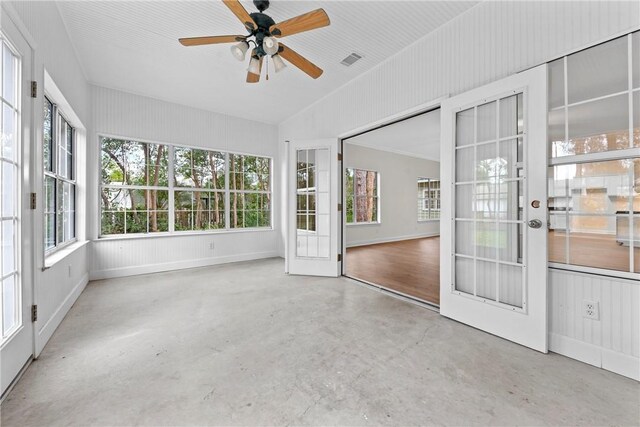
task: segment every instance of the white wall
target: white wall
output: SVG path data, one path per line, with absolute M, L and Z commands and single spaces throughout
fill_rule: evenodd
M 31 161 L 35 167 L 42 164 L 42 150 L 43 96 L 45 84 L 45 69 L 52 78 L 85 128 L 90 129 L 89 87 L 68 36 L 56 5 L 52 2 L 12 2 L 3 2 L 3 12 L 9 15 L 33 49 L 33 78 L 38 84 L 38 95 L 33 104 L 34 114 L 33 141 L 35 154 Z M 35 325 L 35 351 L 37 356 L 88 282 L 88 270 L 89 246 L 81 243 L 57 257 L 57 262 L 44 271 L 43 232 L 42 222 L 35 222 L 34 227 L 33 261 L 35 266 L 34 279 L 34 303 L 38 305 L 38 320 Z M 36 192 L 39 201 L 43 201 L 42 168 L 34 167 L 29 191 Z M 84 211 L 85 192 L 86 188 L 81 179 L 78 186 L 78 209 Z M 80 241 L 86 239 L 85 223 L 81 220 L 76 227 Z M 34 213 L 34 219 L 42 218 L 42 203 L 38 202 L 38 207 Z M 86 159 L 79 157 L 78 162 L 86 164 Z M 85 153 L 84 147 L 79 147 L 78 153 Z
M 586 47 L 640 27 L 640 2 L 616 1 L 548 2 L 544 1 L 516 2 L 485 1 L 432 33 L 427 35 L 389 59 L 280 124 L 279 129 L 279 141 L 336 137 L 444 96 L 457 94 L 556 58 L 577 49 Z M 587 286 L 585 277 L 577 273 L 550 273 L 550 287 L 555 290 L 567 287 L 568 278 L 572 277 L 579 286 Z M 624 311 L 625 300 L 602 299 L 600 308 L 603 316 Z M 579 343 L 589 343 L 585 336 L 573 336 L 564 329 L 552 332 L 556 337 L 561 336 L 573 339 Z M 608 284 L 611 292 L 622 293 L 629 284 L 614 280 Z M 557 345 L 557 340 L 551 340 L 551 350 L 574 357 L 565 347 Z M 625 348 L 631 346 L 633 337 L 629 334 L 620 337 Z M 559 309 L 560 301 L 551 298 L 551 311 Z M 640 301 L 636 297 L 631 303 L 633 312 L 637 312 Z M 595 342 L 594 346 L 606 350 L 605 344 Z M 577 323 L 580 319 L 569 316 L 567 321 Z M 284 237 L 281 237 L 281 252 L 284 247 Z M 634 281 L 631 286 L 640 286 Z
M 89 139 L 91 149 L 89 155 L 90 169 L 89 184 L 92 188 L 89 204 L 89 234 L 93 240 L 93 257 L 91 267 L 91 278 L 103 278 L 217 264 L 219 263 L 278 256 L 279 216 L 279 195 L 274 192 L 274 229 L 266 231 L 236 231 L 167 236 L 123 237 L 98 238 L 99 230 L 99 201 L 98 197 L 99 161 L 98 135 L 112 135 L 141 140 L 268 156 L 275 158 L 273 176 L 278 176 L 279 167 L 276 126 L 201 110 L 92 85 L 92 97 L 94 132 Z
M 345 142 L 343 149 L 343 162 L 345 167 L 377 171 L 380 175 L 380 204 L 381 222 L 376 224 L 365 224 L 347 225 L 346 234 L 346 242 L 348 247 L 360 245 L 439 235 L 439 220 L 418 222 L 417 203 L 417 178 L 439 178 L 440 172 L 440 166 L 439 162 L 373 149 Z
M 604 368 L 640 381 L 640 284 L 636 281 L 584 274 L 552 269 L 550 273 L 549 328 L 550 334 L 549 339 L 552 350 L 596 366 Z M 600 302 L 600 320 L 583 318 L 583 306 L 585 300 Z

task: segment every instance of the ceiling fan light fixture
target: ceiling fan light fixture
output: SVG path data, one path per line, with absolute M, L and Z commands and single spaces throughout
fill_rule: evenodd
M 278 54 L 276 54 L 271 57 L 275 70 L 276 74 L 283 70 L 287 67 L 285 63 L 282 59 Z
M 279 48 L 279 44 L 275 38 L 270 36 L 269 37 L 265 37 L 263 40 L 263 48 L 266 53 L 270 55 L 274 55 L 278 53 Z
M 256 75 L 260 75 L 260 61 L 256 56 L 252 56 L 247 70 L 248 72 Z
M 244 61 L 246 53 L 249 48 L 249 44 L 245 41 L 242 41 L 238 43 L 233 45 L 232 45 L 230 49 L 232 54 L 236 59 L 240 61 Z

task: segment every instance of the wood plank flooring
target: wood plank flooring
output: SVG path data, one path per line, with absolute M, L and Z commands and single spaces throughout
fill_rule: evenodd
M 425 238 L 378 244 L 348 248 L 346 252 L 346 270 L 347 276 L 369 282 L 435 304 L 439 304 L 439 237 Z M 617 245 L 615 236 L 577 233 L 571 235 L 571 248 L 570 255 L 572 264 L 620 271 L 629 271 L 629 247 Z M 563 233 L 549 232 L 549 262 L 565 263 L 565 242 Z M 634 263 L 636 271 L 640 271 L 640 248 L 634 248 Z
M 435 304 L 439 304 L 440 259 L 439 255 L 439 236 L 348 248 L 346 254 L 347 276 L 367 281 L 404 294 Z

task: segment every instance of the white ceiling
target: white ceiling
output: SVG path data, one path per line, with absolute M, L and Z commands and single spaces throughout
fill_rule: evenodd
M 349 139 L 344 142 L 379 150 L 437 161 L 440 162 L 440 108 L 433 111 L 413 117 Z
M 415 40 L 428 34 L 473 6 L 478 2 L 440 1 L 307 1 L 273 0 L 267 12 L 277 22 L 320 7 L 325 9 L 331 20 L 331 26 L 285 38 L 287 45 L 324 69 L 324 74 L 316 81 L 292 66 L 277 75 L 271 71 L 270 80 L 251 85 L 245 82 L 247 64 L 239 62 L 231 56 L 228 44 L 185 48 L 178 43 L 177 38 L 209 35 L 244 34 L 243 26 L 220 0 L 182 1 L 110 1 L 58 1 L 59 9 L 88 80 L 98 85 L 208 110 L 270 123 L 278 123 L 373 67 Z M 349 68 L 338 63 L 353 51 L 365 57 Z M 251 1 L 242 1 L 248 12 L 256 11 Z

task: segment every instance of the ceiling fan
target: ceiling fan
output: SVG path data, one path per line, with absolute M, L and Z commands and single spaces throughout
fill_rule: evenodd
M 236 16 L 242 22 L 249 34 L 245 36 L 241 35 L 228 35 L 184 38 L 178 39 L 183 46 L 194 46 L 225 43 L 235 43 L 231 48 L 232 55 L 240 61 L 244 60 L 252 42 L 254 46 L 251 52 L 246 82 L 251 83 L 257 83 L 260 78 L 263 60 L 270 57 L 277 73 L 286 68 L 283 58 L 316 80 L 323 73 L 321 69 L 276 39 L 330 25 L 330 19 L 322 8 L 295 17 L 276 24 L 274 20 L 263 12 L 269 7 L 269 0 L 252 0 L 259 12 L 249 14 L 238 0 L 221 0 Z

